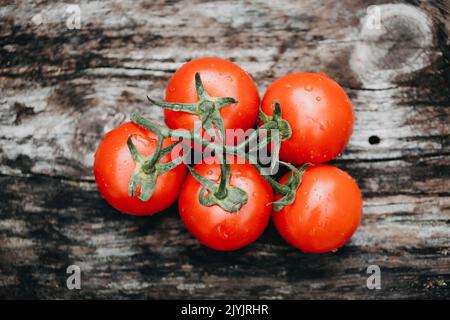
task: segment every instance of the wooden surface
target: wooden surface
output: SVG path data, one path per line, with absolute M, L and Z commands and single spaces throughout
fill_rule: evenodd
M 79 1 L 81 13 L 81 30 L 68 30 L 66 3 L 41 1 L 0 1 L 0 298 L 245 298 L 338 299 L 450 298 L 450 79 L 449 60 L 450 6 L 448 1 L 412 1 L 408 4 L 386 4 L 370 1 L 221 1 L 210 3 L 198 1 Z M 218 56 L 230 59 L 246 69 L 257 82 L 261 95 L 271 82 L 284 74 L 297 71 L 322 71 L 335 79 L 346 89 L 354 104 L 357 119 L 354 134 L 347 149 L 334 164 L 350 172 L 358 182 L 364 195 L 364 215 L 362 224 L 351 241 L 335 254 L 305 255 L 284 243 L 272 225 L 257 242 L 237 252 L 219 253 L 200 246 L 181 224 L 175 207 L 153 218 L 134 218 L 121 215 L 106 204 L 98 194 L 92 174 L 93 153 L 102 136 L 136 110 L 152 118 L 161 119 L 161 113 L 146 102 L 146 94 L 162 99 L 165 86 L 172 73 L 185 61 L 200 56 Z M 71 291 L 66 288 L 66 268 L 72 264 L 80 265 L 82 274 L 82 289 Z M 381 290 L 368 290 L 366 268 L 373 263 L 381 267 Z M 369 4 L 379 4 L 381 28 L 377 28 L 376 11 L 366 11 Z

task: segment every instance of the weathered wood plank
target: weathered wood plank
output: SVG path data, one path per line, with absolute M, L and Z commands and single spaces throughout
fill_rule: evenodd
M 98 3 L 95 11 L 89 10 L 91 3 L 82 10 L 86 28 L 74 31 L 65 29 L 63 6 L 45 5 L 35 9 L 46 13 L 45 23 L 37 27 L 25 16 L 16 14 L 24 7 L 11 5 L 2 10 L 8 18 L 2 25 L 2 60 L 0 72 L 2 89 L 0 129 L 1 169 L 5 174 L 10 172 L 8 164 L 19 157 L 36 159 L 32 172 L 56 175 L 91 176 L 92 155 L 101 136 L 113 126 L 127 118 L 132 109 L 144 111 L 153 118 L 161 118 L 160 112 L 150 108 L 145 100 L 147 93 L 160 98 L 169 76 L 180 64 L 193 57 L 201 55 L 217 55 L 233 59 L 252 74 L 260 86 L 261 91 L 278 76 L 287 72 L 316 70 L 327 72 L 347 88 L 357 111 L 355 133 L 342 158 L 360 160 L 449 153 L 450 128 L 447 124 L 449 119 L 448 38 L 442 39 L 438 31 L 445 32 L 445 15 L 435 14 L 436 26 L 428 26 L 429 21 L 412 20 L 412 26 L 402 25 L 397 33 L 375 39 L 378 46 L 385 46 L 395 41 L 407 46 L 406 36 L 419 37 L 418 43 L 413 42 L 404 50 L 390 50 L 367 66 L 358 64 L 359 52 L 372 49 L 372 38 L 361 38 L 358 18 L 364 15 L 366 6 L 344 4 L 338 16 L 322 15 L 325 6 L 309 3 L 302 6 L 294 3 L 269 9 L 267 4 L 220 3 L 225 14 L 215 19 L 216 5 L 200 3 L 188 7 L 181 4 L 170 6 L 152 5 L 146 9 L 128 2 L 117 7 Z M 406 54 L 413 55 L 424 51 L 428 54 L 413 65 L 402 65 L 384 69 L 371 65 L 401 58 Z M 118 16 L 124 12 L 132 12 L 134 20 L 125 19 L 119 28 L 112 28 L 111 21 L 122 21 Z M 200 17 L 186 25 L 186 19 L 192 11 L 201 12 Z M 382 72 L 381 80 L 364 79 L 364 75 Z M 368 138 L 375 135 L 382 140 L 378 145 L 370 145 Z M 298 16 L 292 12 L 317 12 L 315 16 Z M 415 34 L 416 24 L 430 34 Z M 237 44 L 223 43 L 222 39 L 233 39 Z M 232 16 L 237 12 L 242 14 L 236 22 Z M 237 35 L 229 29 L 244 28 Z M 427 4 L 424 9 L 430 11 L 435 8 Z M 206 49 L 199 41 L 209 41 Z M 188 37 L 195 30 L 195 41 Z M 246 34 L 252 39 L 238 40 Z M 439 30 L 431 34 L 433 27 Z
M 92 183 L 79 183 L 44 177 L 20 178 L 2 176 L 0 180 L 2 205 L 2 219 L 0 223 L 0 296 L 12 295 L 63 298 L 78 295 L 65 288 L 65 268 L 72 263 L 82 268 L 84 288 L 79 295 L 91 297 L 134 297 L 159 298 L 168 297 L 191 298 L 200 297 L 227 298 L 317 298 L 336 297 L 337 292 L 344 298 L 421 297 L 445 297 L 449 290 L 444 284 L 450 280 L 448 248 L 450 196 L 441 197 L 437 204 L 435 198 L 398 195 L 366 198 L 363 223 L 350 243 L 335 254 L 305 255 L 285 244 L 272 225 L 257 242 L 248 247 L 233 253 L 219 253 L 200 246 L 184 228 L 174 208 L 150 219 L 141 219 L 119 215 L 101 199 Z M 366 288 L 366 269 L 372 263 L 381 267 L 383 290 L 374 292 Z M 24 195 L 21 190 L 34 190 L 32 194 Z
M 145 102 L 146 93 L 161 96 L 161 90 L 146 90 L 154 84 L 136 80 L 136 84 L 125 83 L 121 79 L 89 81 L 79 79 L 63 83 L 54 89 L 48 88 L 36 90 L 24 89 L 20 92 L 14 91 L 10 97 L 5 97 L 1 102 L 2 116 L 0 124 L 0 147 L 2 151 L 0 166 L 2 172 L 8 174 L 17 169 L 41 174 L 62 175 L 87 178 L 92 176 L 91 168 L 95 149 L 104 133 L 119 123 L 127 119 L 133 109 L 154 118 L 161 119 L 161 112 Z M 409 96 L 408 91 L 396 90 L 396 97 L 388 90 L 375 93 L 363 91 L 358 92 L 353 100 L 356 107 L 357 119 L 354 134 L 348 147 L 342 155 L 342 159 L 355 160 L 391 159 L 412 156 L 450 154 L 450 128 L 447 121 L 450 117 L 450 108 L 429 105 L 419 106 L 403 105 L 402 96 Z M 372 136 L 378 136 L 381 140 L 379 144 L 371 145 L 368 139 Z M 31 167 L 27 168 L 26 159 L 34 159 L 28 163 Z M 26 167 L 20 169 L 21 164 Z

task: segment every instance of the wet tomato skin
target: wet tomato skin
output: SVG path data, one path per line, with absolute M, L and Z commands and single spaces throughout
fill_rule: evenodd
M 142 202 L 138 199 L 128 195 L 128 186 L 135 164 L 127 145 L 127 140 L 130 135 L 136 135 L 132 139 L 137 149 L 142 155 L 147 156 L 156 151 L 157 141 L 157 135 L 133 123 L 127 122 L 115 128 L 106 134 L 104 138 L 99 145 L 95 155 L 94 168 L 94 174 L 99 191 L 105 200 L 112 206 L 119 211 L 126 214 L 143 216 L 146 215 L 152 215 L 165 209 L 172 205 L 176 200 L 186 173 L 186 168 L 183 163 L 172 170 L 158 177 L 154 193 L 148 201 Z M 170 154 L 164 157 L 160 162 L 167 162 L 171 160 Z M 170 139 L 166 139 L 162 145 L 165 147 L 171 144 Z
M 303 176 L 301 184 L 297 191 L 294 203 L 273 214 L 273 220 L 276 227 L 284 239 L 293 246 L 307 253 L 323 253 L 336 250 L 345 244 L 351 237 L 362 220 L 362 196 L 360 190 L 354 180 L 344 171 L 330 165 L 315 165 L 307 169 Z M 286 180 L 287 174 L 279 181 L 284 184 Z
M 343 151 L 349 140 L 353 130 L 354 120 L 354 113 L 352 105 L 347 95 L 340 85 L 323 74 L 309 73 L 288 74 L 277 80 L 270 85 L 265 94 L 262 103 L 262 110 L 267 114 L 271 115 L 273 111 L 273 102 L 277 101 L 281 104 L 282 117 L 290 123 L 292 130 L 292 137 L 281 144 L 280 159 L 291 163 L 300 164 L 309 162 L 316 163 L 321 163 L 329 161 L 335 158 Z
M 245 71 L 235 64 L 227 60 L 213 57 L 206 57 L 189 61 L 178 69 L 169 81 L 166 91 L 166 102 L 192 103 L 197 102 L 198 99 L 195 88 L 195 73 L 199 73 L 207 93 L 212 97 L 231 97 L 238 101 L 238 104 L 229 105 L 221 109 L 220 113 L 223 119 L 225 129 L 242 129 L 246 130 L 253 127 L 257 119 L 258 111 L 260 100 L 257 89 L 252 79 Z M 165 121 L 168 127 L 172 129 L 181 129 L 190 130 L 194 128 L 195 121 L 199 121 L 198 116 L 184 112 L 169 110 L 164 110 Z M 228 138 L 226 144 L 231 145 L 235 142 Z
M 203 206 L 198 200 L 199 193 L 202 186 L 192 175 L 188 175 L 181 191 L 179 201 L 179 210 L 181 218 L 188 231 L 192 234 L 204 245 L 215 250 L 228 251 L 239 249 L 255 241 L 264 231 L 270 219 L 273 199 L 273 192 L 271 187 L 251 164 L 237 164 L 231 164 L 231 176 L 230 181 L 231 185 L 239 187 L 246 191 L 248 195 L 248 201 L 238 212 L 229 212 L 216 205 L 209 207 Z M 212 164 L 201 163 L 195 166 L 196 170 L 203 176 L 216 181 L 220 179 L 220 165 L 216 163 Z

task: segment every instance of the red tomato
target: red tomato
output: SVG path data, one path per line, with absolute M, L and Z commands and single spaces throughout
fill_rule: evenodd
M 235 64 L 229 61 L 218 58 L 202 58 L 189 61 L 177 70 L 170 80 L 166 92 L 166 102 L 195 103 L 198 99 L 195 88 L 195 73 L 199 73 L 203 84 L 210 97 L 231 97 L 238 101 L 238 104 L 228 105 L 220 110 L 225 129 L 242 129 L 246 130 L 254 126 L 257 118 L 260 101 L 259 95 L 256 87 L 252 79 L 245 71 Z M 199 121 L 198 116 L 184 112 L 168 110 L 164 110 L 165 120 L 168 127 L 172 129 L 183 129 L 190 130 L 194 128 L 195 121 Z M 235 143 L 231 139 L 227 139 L 226 143 L 230 145 Z
M 315 163 L 327 162 L 337 157 L 343 150 L 347 144 L 352 133 L 354 121 L 354 114 L 351 102 L 342 88 L 334 81 L 323 74 L 304 73 L 302 74 L 289 74 L 277 80 L 269 86 L 263 99 L 262 109 L 266 114 L 271 115 L 273 111 L 273 102 L 277 101 L 281 104 L 282 117 L 289 122 L 292 129 L 292 135 L 290 139 L 282 142 L 280 152 L 280 160 L 297 164 L 310 162 Z
M 130 135 L 135 135 L 132 140 L 138 150 L 142 155 L 147 156 L 156 151 L 157 141 L 157 135 L 130 122 L 127 122 L 108 132 L 99 146 L 95 155 L 94 170 L 95 177 L 98 188 L 101 194 L 109 204 L 118 210 L 124 213 L 134 215 L 151 215 L 161 211 L 167 208 L 175 202 L 186 173 L 186 168 L 183 163 L 172 170 L 158 177 L 153 195 L 148 201 L 143 202 L 136 198 L 128 195 L 128 187 L 132 173 L 135 167 L 135 163 L 127 146 L 127 140 Z M 162 158 L 161 162 L 171 162 L 170 153 Z M 163 147 L 170 145 L 170 139 L 166 139 L 163 144 Z
M 347 242 L 351 237 L 360 223 L 362 216 L 362 198 L 360 190 L 354 180 L 345 172 L 335 167 L 328 165 L 317 165 L 308 168 L 304 174 L 300 186 L 297 191 L 294 203 L 273 214 L 273 220 L 277 229 L 286 241 L 304 252 L 317 253 L 322 253 L 336 250 Z M 283 185 L 287 178 L 286 174 L 280 181 Z
M 266 182 L 255 168 L 250 163 L 240 164 L 236 163 L 231 165 L 230 185 L 243 189 L 248 194 L 248 202 L 237 212 L 227 212 L 218 205 L 207 207 L 202 205 L 198 199 L 202 185 L 190 174 L 186 179 L 179 197 L 179 212 L 185 226 L 202 244 L 213 249 L 224 251 L 236 250 L 253 242 L 263 233 L 269 221 L 272 209 L 273 193 L 271 186 Z M 221 173 L 219 164 L 215 163 L 211 164 L 201 163 L 194 167 L 200 175 L 215 181 L 219 181 Z

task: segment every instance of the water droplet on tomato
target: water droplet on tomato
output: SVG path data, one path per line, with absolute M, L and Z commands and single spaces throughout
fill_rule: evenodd
M 145 145 L 149 145 L 149 141 L 144 137 L 140 135 L 137 135 L 133 136 L 133 138 L 134 141 Z
M 216 228 L 219 235 L 220 236 L 224 239 L 228 239 L 229 235 L 226 231 L 226 230 L 223 229 L 221 225 L 218 225 L 217 228 Z
M 312 91 L 312 87 L 310 85 L 306 85 L 304 88 L 305 90 L 309 92 Z
M 169 92 L 174 92 L 175 91 L 175 87 L 169 87 Z
M 321 130 L 325 130 L 326 129 L 328 125 L 328 121 L 321 121 L 319 124 L 319 126 Z
M 213 171 L 212 170 L 208 170 L 207 173 L 208 175 L 212 175 L 213 173 Z
M 257 192 L 253 192 L 252 195 L 256 197 L 257 195 L 258 197 L 258 193 Z
M 319 101 L 317 102 L 321 101 L 321 97 L 319 96 L 317 96 L 316 99 L 316 101 Z

